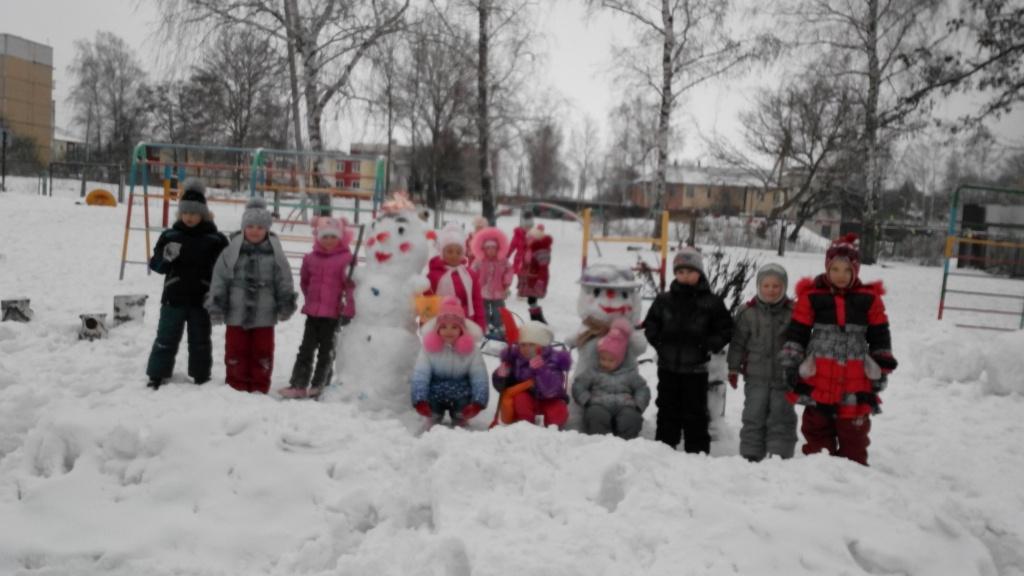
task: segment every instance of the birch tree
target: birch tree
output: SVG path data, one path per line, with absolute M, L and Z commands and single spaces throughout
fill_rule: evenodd
M 695 87 L 735 69 L 746 61 L 771 53 L 775 44 L 768 36 L 742 42 L 729 34 L 725 21 L 728 14 L 728 0 L 588 0 L 589 7 L 603 9 L 625 16 L 635 28 L 635 44 L 615 49 L 616 65 L 634 85 L 653 94 L 658 105 L 658 124 L 656 136 L 656 162 L 653 190 L 656 210 L 665 206 L 665 183 L 670 147 L 673 113 L 683 96 Z M 655 235 L 660 235 L 660 219 L 656 219 Z

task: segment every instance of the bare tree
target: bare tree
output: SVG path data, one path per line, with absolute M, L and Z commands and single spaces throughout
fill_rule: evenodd
M 578 201 L 583 201 L 586 195 L 586 191 L 597 177 L 597 169 L 598 155 L 600 151 L 600 136 L 596 120 L 588 114 L 583 117 L 582 124 L 573 129 L 570 138 L 570 150 L 569 155 L 571 164 L 576 174 L 576 197 Z
M 683 95 L 693 88 L 713 78 L 723 75 L 748 60 L 772 53 L 774 42 L 765 37 L 749 43 L 743 43 L 728 34 L 724 23 L 728 8 L 727 0 L 587 0 L 589 6 L 603 8 L 625 16 L 634 24 L 637 31 L 636 45 L 616 49 L 617 65 L 641 88 L 652 91 L 659 103 L 659 117 L 656 142 L 657 158 L 653 192 L 659 209 L 665 202 L 665 185 L 673 111 Z M 656 219 L 655 235 L 660 235 L 660 219 Z
M 902 97 L 906 105 L 915 106 L 929 98 L 937 91 L 947 95 L 957 90 L 976 91 L 987 95 L 986 100 L 976 111 L 961 118 L 962 124 L 971 125 L 991 116 L 997 117 L 1009 111 L 1024 99 L 1024 69 L 1020 64 L 1024 56 L 1024 4 L 1003 0 L 971 0 L 963 3 L 960 13 L 947 21 L 947 28 L 956 33 L 966 33 L 970 50 L 954 49 L 947 46 L 921 46 L 912 57 L 923 58 L 925 65 L 920 68 L 919 76 L 913 83 L 913 90 Z
M 876 259 L 876 244 L 881 231 L 878 222 L 879 199 L 885 175 L 886 144 L 919 108 L 902 97 L 912 90 L 916 71 L 924 61 L 919 49 L 937 42 L 945 36 L 933 29 L 945 0 L 810 0 L 792 3 L 783 13 L 793 26 L 796 44 L 824 49 L 837 55 L 833 61 L 838 64 L 830 75 L 836 78 L 855 78 L 858 82 L 859 106 L 862 110 L 861 135 L 861 153 L 865 159 L 862 172 L 863 230 L 862 252 L 866 263 Z
M 712 154 L 718 161 L 741 170 L 759 180 L 765 190 L 784 189 L 784 200 L 773 208 L 770 218 L 792 213 L 796 224 L 791 237 L 794 241 L 801 226 L 819 210 L 835 203 L 836 183 L 844 178 L 847 170 L 846 156 L 858 146 L 858 111 L 852 89 L 842 81 L 834 81 L 821 74 L 812 72 L 792 81 L 787 81 L 778 91 L 762 93 L 754 110 L 741 114 L 745 147 L 741 148 L 721 139 L 709 140 L 707 144 Z
M 524 138 L 525 149 L 528 161 L 532 195 L 543 198 L 556 196 L 572 186 L 567 174 L 567 168 L 562 158 L 562 147 L 563 139 L 560 126 L 553 117 L 547 116 L 537 123 L 535 127 L 526 134 Z
M 628 190 L 641 175 L 650 174 L 656 164 L 657 132 L 659 118 L 657 105 L 637 94 L 618 105 L 610 112 L 612 135 L 603 164 L 598 191 L 599 198 L 610 201 L 622 202 L 627 199 Z M 678 134 L 673 134 L 673 143 L 679 138 Z
M 532 60 L 532 46 L 535 39 L 531 17 L 535 2 L 531 0 L 431 0 L 432 4 L 455 35 L 460 34 L 457 22 L 468 15 L 474 20 L 476 35 L 476 51 L 466 55 L 476 68 L 476 91 L 475 110 L 477 163 L 483 216 L 491 222 L 495 222 L 495 164 L 498 156 L 497 149 L 506 148 L 511 139 L 504 133 L 522 121 L 521 109 L 518 97 L 526 77 L 525 71 Z
M 72 86 L 69 99 L 75 111 L 75 122 L 86 127 L 87 147 L 99 150 L 104 140 L 107 147 L 99 152 L 105 159 L 122 160 L 127 158 L 147 127 L 148 117 L 145 99 L 146 75 L 133 52 L 121 38 L 109 32 L 98 31 L 93 41 L 79 40 L 75 42 L 76 56 L 68 70 L 72 78 Z
M 300 3 L 296 0 L 166 0 L 158 3 L 168 35 L 180 38 L 196 31 L 205 32 L 224 25 L 246 27 L 283 44 L 299 58 L 299 64 L 296 70 L 305 104 L 306 130 L 312 151 L 323 151 L 322 117 L 329 104 L 348 87 L 356 68 L 374 45 L 383 38 L 402 29 L 410 0 L 310 0 Z M 318 202 L 321 211 L 328 211 L 328 198 L 322 194 Z M 314 158 L 312 170 L 314 177 L 320 173 L 319 160 Z
M 200 64 L 193 68 L 191 83 L 202 91 L 203 109 L 208 124 L 225 144 L 236 147 L 255 145 L 270 147 L 280 146 L 284 139 L 276 137 L 277 144 L 267 141 L 266 127 L 283 113 L 282 96 L 278 82 L 283 63 L 269 39 L 250 28 L 232 27 L 222 31 L 213 44 L 205 53 Z

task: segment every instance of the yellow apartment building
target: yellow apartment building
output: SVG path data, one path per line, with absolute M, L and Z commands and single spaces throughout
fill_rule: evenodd
M 9 131 L 21 137 L 34 139 L 40 161 L 45 164 L 50 162 L 54 131 L 53 71 L 53 51 L 52 47 L 3 32 L 0 36 L 0 119 Z

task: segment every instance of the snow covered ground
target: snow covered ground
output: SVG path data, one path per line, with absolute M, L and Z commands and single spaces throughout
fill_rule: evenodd
M 742 393 L 729 390 L 725 419 L 709 457 L 687 455 L 652 441 L 655 406 L 646 411 L 645 439 L 630 442 L 519 425 L 489 431 L 436 429 L 419 436 L 404 422 L 357 412 L 351 405 L 294 402 L 238 393 L 223 385 L 223 328 L 214 330 L 214 382 L 198 388 L 185 377 L 183 349 L 173 384 L 155 392 L 145 388 L 144 366 L 155 333 L 162 279 L 134 265 L 117 281 L 125 209 L 77 206 L 77 194 L 35 197 L 33 181 L 9 181 L 18 192 L 0 194 L 0 298 L 31 297 L 34 322 L 0 324 L 0 574 L 197 574 L 596 575 L 629 574 L 860 574 L 967 575 L 1024 574 L 1024 332 L 1003 335 L 963 330 L 935 319 L 942 270 L 902 264 L 864 267 L 862 277 L 885 279 L 899 370 L 890 381 L 882 415 L 874 421 L 869 468 L 821 455 L 751 464 L 736 456 Z M 547 221 L 555 241 L 552 293 L 544 302 L 546 314 L 560 335 L 574 329 L 580 237 L 577 223 Z M 110 312 L 114 294 L 148 293 L 146 320 L 114 328 L 106 340 L 78 341 L 79 313 Z M 302 321 L 298 316 L 277 329 L 274 388 L 284 387 L 301 337 Z M 793 279 L 820 271 L 822 254 L 790 253 L 784 261 Z M 228 230 L 238 225 L 241 207 L 216 205 L 217 223 Z M 604 260 L 630 264 L 636 257 L 622 246 L 605 246 Z M 141 236 L 133 236 L 131 258 L 142 259 Z M 643 370 L 654 389 L 654 367 L 648 363 Z M 512 301 L 513 310 L 525 315 L 525 302 Z

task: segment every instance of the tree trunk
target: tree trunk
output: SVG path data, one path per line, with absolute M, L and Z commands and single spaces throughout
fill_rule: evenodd
M 296 0 L 284 0 L 284 8 L 286 20 L 288 24 L 286 30 L 287 40 L 287 53 L 289 74 L 292 123 L 292 129 L 294 133 L 295 150 L 300 151 L 304 149 L 302 140 L 299 84 L 295 61 L 299 37 L 296 24 L 297 9 Z M 298 183 L 300 193 L 301 217 L 304 222 L 309 220 L 306 208 L 308 201 L 304 174 L 299 174 Z
M 868 11 L 865 42 L 868 56 L 868 92 L 865 104 L 865 130 L 866 162 L 865 203 L 862 221 L 863 222 L 861 254 L 863 263 L 870 264 L 876 262 L 880 230 L 877 211 L 880 194 L 881 178 L 879 163 L 878 138 L 878 109 L 881 78 L 878 54 L 878 0 L 867 0 Z
M 310 151 L 315 152 L 320 152 L 324 151 L 321 128 L 321 122 L 325 103 L 321 101 L 317 87 L 319 76 L 319 72 L 316 66 L 317 56 L 308 42 L 302 41 L 299 47 L 302 64 L 303 80 L 303 88 L 306 104 L 307 131 Z M 323 187 L 320 165 L 322 158 L 318 155 L 311 155 L 308 169 L 311 173 L 310 184 L 317 189 Z M 327 193 L 318 193 L 315 214 L 325 216 L 331 216 L 331 195 Z M 308 170 L 304 162 L 301 167 L 302 171 Z
M 478 84 L 477 123 L 479 135 L 479 143 L 478 158 L 481 183 L 482 214 L 492 226 L 496 223 L 495 207 L 492 189 L 492 176 L 489 163 L 490 152 L 489 147 L 490 131 L 488 97 L 488 68 L 490 0 L 481 0 L 478 8 L 479 26 L 477 80 Z
M 666 178 L 669 132 L 670 128 L 672 105 L 672 85 L 673 81 L 672 56 L 675 49 L 675 40 L 673 18 L 669 0 L 662 0 L 663 46 L 661 97 L 657 138 L 657 165 L 654 183 L 655 211 L 655 220 L 654 237 L 660 237 L 662 233 L 661 226 L 661 219 L 657 213 L 666 208 Z

